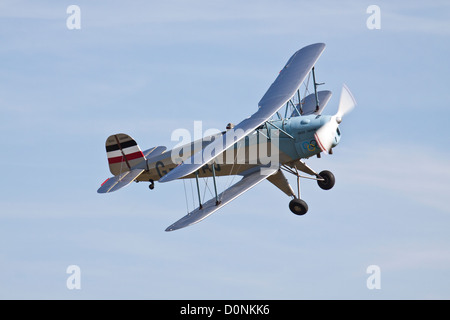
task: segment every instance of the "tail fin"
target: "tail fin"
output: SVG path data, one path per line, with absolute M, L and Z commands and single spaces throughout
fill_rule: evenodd
M 126 134 L 121 133 L 109 136 L 106 141 L 106 149 L 110 172 L 115 176 L 127 171 L 129 171 L 135 166 L 141 162 L 146 159 L 144 155 L 134 139 Z

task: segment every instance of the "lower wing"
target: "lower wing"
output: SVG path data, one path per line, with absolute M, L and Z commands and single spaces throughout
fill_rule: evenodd
M 211 199 L 202 205 L 202 209 L 198 208 L 188 214 L 167 228 L 166 231 L 172 231 L 186 227 L 199 222 L 230 202 L 256 185 L 278 171 L 278 168 L 268 168 L 258 167 L 257 170 L 244 176 L 241 180 L 218 195 L 220 203 L 216 205 L 216 198 Z

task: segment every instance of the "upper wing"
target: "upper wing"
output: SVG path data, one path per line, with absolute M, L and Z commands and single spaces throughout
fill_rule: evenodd
M 264 168 L 264 170 L 257 170 L 245 176 L 238 182 L 217 196 L 221 202 L 217 206 L 215 197 L 211 199 L 202 205 L 202 209 L 198 208 L 188 214 L 167 228 L 166 231 L 172 231 L 189 226 L 201 221 L 242 194 L 250 189 L 260 182 L 267 178 L 278 171 L 278 168 Z
M 207 163 L 221 154 L 227 149 L 243 138 L 269 119 L 284 105 L 291 99 L 324 50 L 326 44 L 320 43 L 316 43 L 305 47 L 297 51 L 288 61 L 275 80 L 260 101 L 258 105 L 258 111 L 248 118 L 237 124 L 234 128 L 229 130 L 222 136 L 212 142 L 208 147 L 211 152 L 204 154 L 203 150 L 199 151 L 202 155 L 195 154 L 182 164 L 177 167 L 161 178 L 159 182 L 165 182 L 180 178 L 190 174 L 201 168 L 206 163 Z M 201 158 L 201 161 L 196 160 Z
M 302 109 L 303 113 L 302 114 L 303 116 L 315 114 L 320 115 L 325 106 L 326 106 L 332 95 L 332 91 L 318 91 L 317 94 L 318 94 L 319 106 L 319 110 L 316 111 L 316 103 L 315 94 L 313 93 L 305 97 L 302 101 Z M 296 110 L 295 109 L 291 115 L 291 117 L 299 116 L 298 111 Z

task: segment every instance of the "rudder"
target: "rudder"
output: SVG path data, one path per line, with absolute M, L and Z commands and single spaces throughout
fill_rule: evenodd
M 106 141 L 106 149 L 109 167 L 111 173 L 116 176 L 126 171 L 129 171 L 135 166 L 144 160 L 145 160 L 145 157 L 138 145 L 134 139 L 128 135 L 121 133 L 109 136 Z

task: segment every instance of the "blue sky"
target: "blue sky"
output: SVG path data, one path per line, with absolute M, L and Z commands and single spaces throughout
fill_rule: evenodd
M 450 160 L 448 127 L 450 6 L 446 1 L 355 2 L 249 1 L 115 1 L 1 1 L 0 6 L 0 116 L 2 185 L 0 195 L 0 299 L 446 299 L 450 298 L 450 208 L 449 201 Z M 335 114 L 342 82 L 348 84 L 359 105 L 341 124 L 342 140 L 333 155 L 307 161 L 317 172 L 327 168 L 336 174 L 337 184 L 331 191 L 323 191 L 311 180 L 302 183 L 302 195 L 311 210 L 303 217 L 294 216 L 288 209 L 289 198 L 265 181 L 200 224 L 169 234 L 163 230 L 186 213 L 183 182 L 159 184 L 150 192 L 145 184 L 134 184 L 116 193 L 102 195 L 95 193 L 101 182 L 110 176 L 103 143 L 110 134 L 124 132 L 134 137 L 143 149 L 158 145 L 174 146 L 169 136 L 177 128 L 193 129 L 193 121 L 202 120 L 204 128 L 224 128 L 227 122 L 238 122 L 254 112 L 258 102 L 293 52 L 316 41 L 328 44 L 315 69 L 319 81 L 334 94 L 324 113 Z M 81 30 L 66 29 L 66 8 L 73 3 L 81 8 Z M 381 8 L 381 30 L 368 30 L 366 8 L 373 3 Z M 69 290 L 66 286 L 68 265 L 78 265 L 81 270 L 81 290 Z M 381 289 L 369 290 L 366 285 L 368 265 L 379 265 L 381 272 Z

